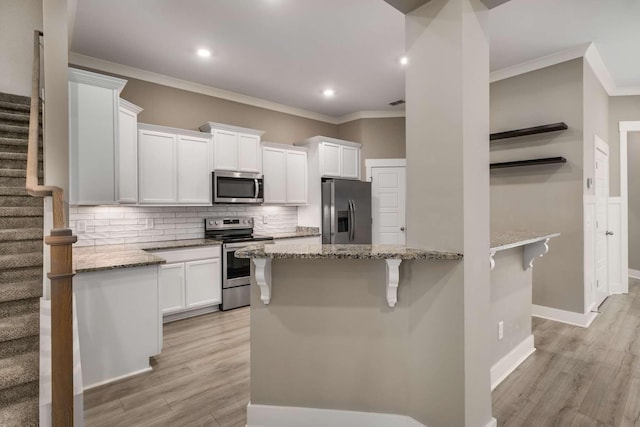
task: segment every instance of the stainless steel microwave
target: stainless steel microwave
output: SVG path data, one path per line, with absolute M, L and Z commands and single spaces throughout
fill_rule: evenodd
M 212 172 L 213 203 L 227 204 L 229 203 L 252 204 L 258 204 L 263 203 L 263 177 L 261 174 L 253 173 L 218 171 Z

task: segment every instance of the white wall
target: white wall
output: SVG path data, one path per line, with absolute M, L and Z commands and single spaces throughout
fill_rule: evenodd
M 0 5 L 0 92 L 26 96 L 30 96 L 31 88 L 33 40 L 33 30 L 42 30 L 42 0 L 1 0 Z

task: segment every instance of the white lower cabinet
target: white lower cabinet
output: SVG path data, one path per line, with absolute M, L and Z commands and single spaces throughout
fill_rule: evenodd
M 162 265 L 159 271 L 160 309 L 166 321 L 174 320 L 200 314 L 202 310 L 215 311 L 221 302 L 222 291 L 221 286 L 221 269 L 220 246 L 195 248 L 161 251 L 155 251 L 154 254 L 166 260 L 167 264 Z M 167 320 L 166 316 L 170 316 Z
M 185 310 L 185 263 L 177 263 L 175 264 L 160 265 L 159 284 L 161 290 L 160 295 L 160 306 L 163 315 Z
M 186 309 L 196 308 L 209 305 L 216 305 L 221 303 L 221 261 L 219 257 L 214 259 L 199 260 L 185 263 L 186 291 Z

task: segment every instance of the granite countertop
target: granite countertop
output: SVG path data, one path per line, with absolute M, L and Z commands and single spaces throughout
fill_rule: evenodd
M 491 252 L 494 253 L 501 250 L 504 250 L 537 242 L 559 236 L 559 233 L 554 233 L 530 231 L 508 231 L 504 232 L 496 232 L 491 234 Z
M 260 235 L 261 236 L 268 236 L 274 239 L 298 238 L 307 237 L 312 237 L 321 236 L 319 228 L 315 227 L 302 227 L 298 226 L 296 231 L 275 233 Z
M 391 259 L 414 260 L 459 260 L 463 258 L 462 254 L 450 252 L 420 249 L 397 245 L 277 245 L 261 244 L 248 247 L 234 252 L 237 258 L 317 259 Z
M 166 262 L 161 256 L 152 254 L 146 251 L 211 246 L 221 245 L 221 242 L 213 239 L 189 239 L 187 240 L 180 240 L 160 242 L 154 242 L 135 244 L 111 245 L 84 247 L 78 247 L 73 249 L 73 268 L 77 273 L 145 266 L 163 264 Z

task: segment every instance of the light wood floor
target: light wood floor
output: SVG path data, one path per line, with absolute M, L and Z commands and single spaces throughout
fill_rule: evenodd
M 640 284 L 632 283 L 630 295 L 610 297 L 601 308 L 603 312 L 588 330 L 541 319 L 534 319 L 535 352 L 493 392 L 493 413 L 500 427 L 589 427 L 640 427 Z M 85 392 L 85 413 L 87 426 L 181 426 L 244 427 L 246 422 L 246 408 L 249 398 L 249 312 L 247 308 L 228 312 L 211 314 L 165 325 L 163 353 L 153 360 L 153 372 Z
M 632 281 L 629 295 L 613 296 L 606 300 L 601 309 L 602 313 L 588 329 L 576 327 L 541 319 L 534 318 L 533 326 L 536 351 L 493 392 L 493 414 L 498 420 L 499 427 L 552 426 L 565 427 L 619 427 L 640 426 L 640 286 L 638 282 Z
M 86 426 L 93 426 L 179 426 L 244 427 L 246 423 L 246 408 L 249 398 L 249 312 L 248 307 L 227 312 L 220 312 L 166 324 L 164 330 L 164 346 L 162 354 L 152 359 L 153 371 L 88 391 L 84 397 Z

